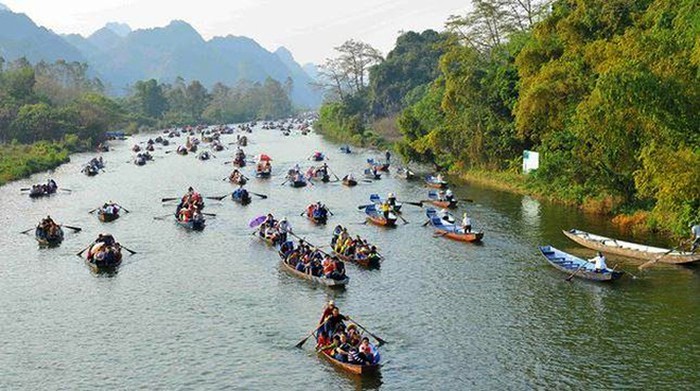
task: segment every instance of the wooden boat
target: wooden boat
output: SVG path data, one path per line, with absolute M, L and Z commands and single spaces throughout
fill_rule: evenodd
M 205 161 L 210 159 L 211 158 L 211 154 L 209 152 L 205 151 L 201 153 L 196 157 L 200 160 Z
M 433 188 L 441 189 L 445 189 L 448 185 L 446 181 L 442 180 L 437 179 L 439 178 L 429 175 L 425 177 L 425 182 L 426 186 Z
M 440 208 L 446 209 L 449 208 L 456 208 L 458 201 L 452 197 L 452 200 L 440 200 L 438 193 L 434 191 L 430 191 L 428 194 L 428 199 L 424 201 Z
M 104 222 L 111 222 L 119 218 L 121 216 L 117 213 L 113 213 L 115 214 L 110 213 L 106 213 L 105 209 L 100 208 L 97 213 L 97 214 L 99 221 Z
M 89 166 L 85 166 L 82 170 L 83 173 L 88 176 L 94 176 L 98 174 L 99 172 L 98 168 L 91 165 L 87 165 Z
M 386 162 L 375 161 L 374 159 L 370 158 L 371 159 L 367 159 L 367 163 L 372 167 L 376 168 L 379 171 L 387 172 L 389 171 L 390 163 Z
M 99 243 L 92 246 L 88 252 L 86 262 L 93 272 L 99 273 L 100 272 L 113 272 L 121 265 L 122 259 L 121 247 L 117 245 L 105 246 L 112 251 L 107 252 L 102 256 L 96 256 L 92 250 L 102 243 Z
M 188 230 L 196 231 L 200 231 L 204 230 L 205 226 L 205 220 L 203 217 L 200 219 L 192 219 L 186 222 L 180 220 L 176 218 L 176 224 Z
M 632 258 L 646 261 L 657 260 L 661 263 L 672 264 L 688 264 L 696 262 L 700 262 L 700 253 L 693 253 L 649 246 L 618 240 L 574 229 L 562 232 L 572 240 L 581 245 L 591 249 Z
M 249 193 L 243 189 L 236 189 L 232 194 L 232 199 L 233 201 L 245 206 L 249 204 L 252 200 L 252 199 Z
M 324 171 L 319 170 L 315 171 L 311 179 L 315 179 L 319 180 L 324 183 L 326 183 L 330 182 L 330 177 L 328 173 L 326 172 L 327 173 L 322 172 Z
M 347 177 L 342 180 L 342 184 L 349 187 L 353 187 L 357 185 L 359 183 L 354 179 L 348 179 Z
M 385 217 L 383 213 L 378 210 L 375 205 L 370 205 L 365 208 L 366 217 L 368 221 L 374 224 L 379 226 L 390 227 L 395 227 L 396 225 L 397 216 L 392 212 L 388 213 L 388 218 Z
M 168 146 L 170 143 L 167 139 L 163 139 L 161 142 L 162 145 L 164 146 Z
M 35 238 L 40 246 L 51 247 L 57 246 L 63 241 L 64 237 L 64 233 L 61 227 L 59 225 L 57 228 L 56 234 L 52 235 L 49 235 L 45 232 L 39 228 L 36 228 L 35 233 Z
M 311 282 L 333 288 L 340 288 L 345 287 L 349 281 L 349 277 L 346 276 L 344 280 L 337 280 L 329 278 L 323 277 L 319 277 L 298 271 L 290 265 L 285 262 L 285 260 L 281 260 L 282 269 L 294 276 L 307 280 Z
M 370 169 L 365 169 L 364 172 L 365 179 L 366 178 L 374 180 L 378 180 L 381 179 L 381 173 L 377 172 L 376 174 Z
M 153 145 L 154 144 L 149 144 L 148 146 L 147 144 L 146 151 L 148 151 L 153 152 L 155 149 Z
M 325 359 L 330 362 L 335 366 L 349 373 L 356 375 L 363 375 L 376 374 L 379 370 L 381 368 L 381 364 L 363 365 L 342 362 L 337 360 L 324 351 L 319 351 L 318 354 Z
M 472 243 L 475 242 L 479 242 L 483 239 L 484 233 L 479 231 L 473 231 L 467 232 L 461 227 L 447 222 L 438 216 L 436 211 L 431 208 L 426 211 L 426 214 L 429 219 L 430 223 L 439 235 L 457 241 Z
M 358 264 L 366 268 L 380 268 L 381 262 L 381 257 L 370 257 L 360 258 L 355 255 L 349 256 L 338 253 L 333 250 L 333 254 L 345 262 L 349 262 Z
M 315 224 L 320 225 L 324 225 L 326 224 L 328 219 L 328 214 L 326 210 L 326 214 L 320 215 L 315 214 L 315 208 L 311 209 L 307 207 L 307 208 L 304 214 L 308 220 L 309 220 Z
M 594 263 L 585 260 L 559 250 L 551 246 L 540 246 L 539 248 L 542 254 L 552 266 L 566 273 L 572 274 L 579 278 L 595 281 L 613 281 L 618 279 L 625 273 L 622 271 L 617 271 L 608 268 L 600 272 L 594 271 Z
M 248 140 L 246 136 L 243 136 L 239 138 L 237 142 L 239 146 L 244 147 L 246 147 L 248 143 Z
M 371 194 L 370 197 L 370 201 L 374 203 L 375 204 L 383 204 L 384 200 L 377 194 Z M 403 204 L 399 202 L 395 202 L 395 203 L 392 207 L 393 212 L 400 214 Z
M 198 149 L 198 148 L 197 144 L 193 143 L 187 147 L 187 150 L 192 153 L 196 153 Z
M 30 189 L 28 194 L 30 198 L 38 198 L 53 195 L 57 190 L 57 186 L 49 185 L 35 185 Z
M 187 153 L 189 153 L 187 149 L 182 147 L 178 147 L 177 152 L 179 155 L 183 155 L 184 156 L 189 154 Z

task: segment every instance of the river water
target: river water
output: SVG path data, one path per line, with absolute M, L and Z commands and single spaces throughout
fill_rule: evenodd
M 366 225 L 356 207 L 367 202 L 369 194 L 395 191 L 402 200 L 421 200 L 427 191 L 420 183 L 387 178 L 351 189 L 333 183 L 298 189 L 282 186 L 284 170 L 297 163 L 309 166 L 308 156 L 317 149 L 330 154 L 329 166 L 339 175 L 352 169 L 359 176 L 368 152 L 343 156 L 336 146 L 315 135 L 282 137 L 279 132 L 255 129 L 247 154 L 267 153 L 274 158 L 275 177 L 267 181 L 253 179 L 248 189 L 270 196 L 243 207 L 229 200 L 208 202 L 205 212 L 216 213 L 203 232 L 187 232 L 169 220 L 153 220 L 173 210 L 174 204 L 161 205 L 160 198 L 180 196 L 190 184 L 209 197 L 230 193 L 232 186 L 222 180 L 232 168 L 223 164 L 233 151 L 217 152 L 218 158 L 205 162 L 157 149 L 155 161 L 139 168 L 130 162 L 132 143 L 148 138 L 144 134 L 126 142 L 112 142 L 113 151 L 105 154 L 106 172 L 90 179 L 78 171 L 93 154 L 80 154 L 58 169 L 1 187 L 0 236 L 0 389 L 384 389 L 388 390 L 525 389 L 696 389 L 700 383 L 700 342 L 698 319 L 700 312 L 700 273 L 697 268 L 658 266 L 640 276 L 634 262 L 613 258 L 607 262 L 638 275 L 607 285 L 577 280 L 568 282 L 538 254 L 537 246 L 546 243 L 588 258 L 593 254 L 568 241 L 559 230 L 575 228 L 626 238 L 596 217 L 521 196 L 466 185 L 455 189 L 457 195 L 475 200 L 459 207 L 469 211 L 476 228 L 486 231 L 483 245 L 470 245 L 433 237 L 420 208 L 404 205 L 407 224 L 388 230 Z M 386 259 L 380 270 L 367 271 L 349 264 L 350 285 L 342 292 L 309 285 L 281 271 L 276 253 L 252 236 L 247 221 L 269 211 L 289 218 L 297 232 L 316 244 L 326 244 L 338 222 L 378 245 Z M 293 346 L 315 326 L 324 303 L 331 298 L 347 313 L 389 343 L 381 348 L 384 365 L 378 377 L 361 378 L 345 375 L 314 354 L 311 340 L 300 350 Z M 138 255 L 127 256 L 117 275 L 95 276 L 76 254 L 100 232 L 109 232 Z M 32 237 L 18 233 L 32 227 L 47 213 L 63 224 L 83 227 L 79 234 L 68 232 L 60 248 L 40 250 Z M 45 180 L 50 176 L 71 191 L 33 202 L 18 189 Z M 306 204 L 321 200 L 328 204 L 334 214 L 327 227 L 315 227 L 299 216 Z M 132 211 L 115 222 L 104 224 L 86 212 L 111 199 Z

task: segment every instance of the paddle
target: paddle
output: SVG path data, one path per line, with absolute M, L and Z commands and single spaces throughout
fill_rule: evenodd
M 422 224 L 422 227 L 426 227 L 429 223 L 430 225 L 431 220 L 427 220 L 426 222 Z
M 31 188 L 21 188 L 20 191 L 27 191 L 31 190 Z
M 284 182 L 280 184 L 282 186 L 286 184 L 290 179 L 291 178 L 287 178 Z
M 410 205 L 419 207 L 423 207 L 423 203 L 422 201 L 420 202 L 401 201 L 400 201 L 401 202 L 405 204 L 409 204 Z
M 89 245 L 85 248 L 79 252 L 77 254 L 76 252 L 76 256 L 81 257 L 84 252 L 89 249 L 92 245 L 91 243 L 90 245 Z
M 678 247 L 675 247 L 670 250 L 653 260 L 646 262 L 638 267 L 638 270 L 643 271 L 644 269 L 649 267 L 655 264 L 661 259 L 678 249 Z
M 566 281 L 570 282 L 573 278 L 583 267 L 589 263 L 589 261 L 587 260 L 579 266 L 572 274 L 568 276 L 565 280 Z
M 473 199 L 469 199 L 461 198 L 457 200 L 467 202 L 471 203 L 474 203 L 474 200 Z
M 253 192 L 250 192 L 250 193 L 255 195 L 261 198 L 262 199 L 267 199 L 268 197 L 267 195 Z
M 213 217 L 215 217 L 218 215 L 211 213 L 202 213 L 202 215 Z
M 30 228 L 30 229 L 20 232 L 20 234 L 26 234 L 33 230 L 37 229 L 35 228 Z
M 176 200 L 177 200 L 181 199 L 178 197 L 175 197 L 171 198 L 162 198 L 161 202 L 168 202 Z
M 62 225 L 60 226 L 65 227 L 67 228 L 76 231 L 74 232 L 78 232 L 82 231 L 82 228 L 78 227 L 75 227 L 66 225 Z
M 98 207 L 96 208 L 95 208 L 88 212 L 88 214 L 90 214 L 96 211 L 102 207 Z
M 118 204 L 114 204 L 117 205 L 119 207 L 127 213 L 131 213 L 131 212 L 122 206 Z
M 205 197 L 206 199 L 220 201 L 229 196 L 227 195 L 223 195 L 225 196 L 215 197 Z
M 373 183 L 373 181 L 366 179 L 362 179 L 363 182 L 368 183 Z
M 348 316 L 347 315 L 348 320 L 352 321 L 354 323 L 359 327 L 370 335 L 374 338 L 379 342 L 378 346 L 380 346 L 387 343 L 388 342 L 384 340 L 371 332 L 364 327 L 358 322 Z
M 317 330 L 327 323 L 327 322 L 330 318 L 331 317 L 327 317 L 327 318 L 324 322 L 317 326 L 304 338 L 298 343 L 294 347 L 300 348 L 304 345 L 307 340 L 316 333 Z
M 126 250 L 133 255 L 137 254 L 138 253 L 122 245 L 120 245 L 120 247 Z

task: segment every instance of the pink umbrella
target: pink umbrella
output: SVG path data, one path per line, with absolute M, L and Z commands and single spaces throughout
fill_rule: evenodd
M 249 226 L 250 228 L 254 228 L 260 225 L 261 224 L 266 220 L 266 216 L 262 215 L 253 219 L 249 222 Z

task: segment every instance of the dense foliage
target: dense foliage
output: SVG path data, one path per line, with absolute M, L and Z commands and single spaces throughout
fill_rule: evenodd
M 440 61 L 441 74 L 418 102 L 403 112 L 399 122 L 406 139 L 399 148 L 410 159 L 437 163 L 455 168 L 502 170 L 519 167 L 523 149 L 532 149 L 541 152 L 541 168 L 527 180 L 533 191 L 578 203 L 601 201 L 615 210 L 647 208 L 651 213 L 647 222 L 653 226 L 684 234 L 688 222 L 700 220 L 700 182 L 696 174 L 700 159 L 700 39 L 700 3 L 693 0 L 617 0 L 613 1 L 560 0 L 553 3 L 549 14 L 530 28 L 510 29 L 506 39 L 494 40 L 486 47 L 473 44 L 469 34 L 453 42 Z M 485 15 L 471 15 L 459 21 L 461 27 L 485 24 Z M 477 1 L 497 6 L 504 1 Z

